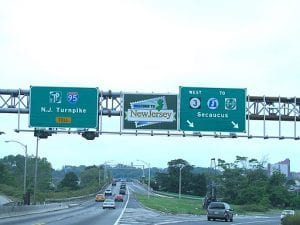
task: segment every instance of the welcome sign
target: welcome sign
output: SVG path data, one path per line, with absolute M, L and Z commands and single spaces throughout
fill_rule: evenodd
M 160 94 L 126 94 L 126 92 L 123 96 L 123 129 L 148 129 L 171 130 L 177 130 L 177 95 Z

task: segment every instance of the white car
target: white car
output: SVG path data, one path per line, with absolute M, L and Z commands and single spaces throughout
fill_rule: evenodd
M 112 190 L 110 189 L 106 189 L 104 194 L 107 195 L 112 195 Z
M 283 210 L 280 217 L 282 222 L 284 218 L 288 216 L 294 216 L 295 215 L 295 211 L 293 210 Z
M 115 201 L 112 199 L 106 199 L 103 203 L 102 209 L 103 207 L 103 209 L 107 208 L 111 208 L 115 209 Z

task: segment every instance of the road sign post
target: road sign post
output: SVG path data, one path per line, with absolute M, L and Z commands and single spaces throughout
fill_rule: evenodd
M 187 131 L 209 131 L 232 132 L 245 132 L 246 108 L 246 89 L 215 88 L 191 87 L 180 87 L 180 130 Z
M 47 127 L 86 128 L 98 128 L 98 117 L 99 93 L 98 88 L 89 88 L 67 87 L 48 87 L 32 86 L 30 89 L 29 127 Z

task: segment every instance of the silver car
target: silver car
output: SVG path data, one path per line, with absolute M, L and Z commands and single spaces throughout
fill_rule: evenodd
M 102 207 L 103 209 L 107 208 L 111 208 L 115 209 L 116 205 L 115 206 L 115 201 L 112 199 L 106 199 L 103 203 Z
M 225 222 L 229 221 L 232 222 L 233 220 L 233 210 L 228 203 L 222 202 L 211 202 L 208 207 L 207 212 L 207 219 L 209 222 L 212 218 L 213 220 L 220 219 L 227 221 Z

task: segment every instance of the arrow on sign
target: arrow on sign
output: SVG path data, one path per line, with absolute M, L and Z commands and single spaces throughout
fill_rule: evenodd
M 231 122 L 233 126 L 233 128 L 238 129 L 239 127 L 238 123 L 236 123 L 233 121 Z
M 188 119 L 187 122 L 189 127 L 194 127 L 194 123 L 189 121 Z

